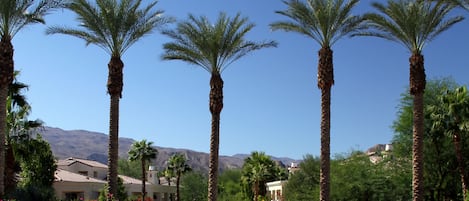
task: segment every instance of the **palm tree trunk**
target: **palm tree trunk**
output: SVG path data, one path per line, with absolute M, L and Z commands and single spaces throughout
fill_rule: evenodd
M 179 172 L 177 173 L 176 184 L 176 199 L 174 200 L 179 201 L 180 201 L 180 181 L 181 173 Z
M 222 110 L 223 106 L 223 81 L 219 73 L 212 73 L 210 81 L 210 88 L 211 86 L 210 95 L 210 101 L 209 106 L 212 117 L 211 135 L 210 144 L 209 169 L 208 194 L 208 201 L 216 201 L 218 188 L 217 189 L 218 169 L 219 145 L 219 134 L 220 114 Z
M 463 200 L 466 201 L 468 197 L 467 198 L 468 188 L 468 179 L 467 175 L 465 171 L 465 165 L 462 151 L 461 144 L 461 136 L 459 132 L 460 131 L 455 131 L 453 135 L 453 141 L 457 158 L 459 172 L 460 174 L 463 193 Z
M 319 52 L 318 77 L 318 87 L 321 91 L 321 131 L 320 170 L 320 201 L 330 201 L 330 134 L 330 115 L 331 93 L 331 88 L 334 83 L 333 72 L 333 54 L 332 50 L 328 47 L 322 47 Z
M 141 164 L 142 174 L 142 200 L 144 201 L 146 196 L 146 176 L 145 159 L 142 158 Z
M 413 201 L 424 201 L 423 174 L 423 148 L 424 126 L 424 110 L 423 112 L 424 101 L 423 97 L 426 83 L 425 75 L 424 62 L 424 56 L 418 53 L 413 53 L 409 60 L 410 62 L 410 93 L 414 96 L 413 121 L 413 189 Z
M 119 112 L 119 103 L 121 96 L 123 85 L 123 74 L 122 72 L 124 65 L 120 58 L 113 56 L 110 61 L 108 65 L 109 71 L 107 87 L 108 87 L 108 92 L 110 95 L 110 125 L 109 130 L 108 165 L 108 192 L 115 197 L 117 194 L 117 179 L 118 175 L 117 171 L 118 161 L 118 144 Z
M 14 63 L 13 58 L 14 50 L 11 41 L 11 37 L 7 34 L 1 37 L 0 44 L 0 198 L 3 198 L 5 191 L 5 163 L 6 165 L 5 156 L 5 139 L 7 134 L 6 125 L 6 102 L 8 94 L 9 86 L 13 82 Z

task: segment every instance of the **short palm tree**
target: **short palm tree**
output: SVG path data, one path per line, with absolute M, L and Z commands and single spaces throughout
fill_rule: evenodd
M 45 23 L 43 18 L 52 9 L 60 6 L 60 0 L 43 0 L 39 1 L 29 0 L 2 0 L 0 3 L 0 81 L 0 143 L 0 169 L 0 197 L 3 197 L 4 193 L 5 147 L 6 129 L 6 102 L 8 94 L 9 85 L 13 82 L 14 66 L 13 56 L 14 52 L 12 41 L 13 37 L 26 26 L 38 23 Z
M 360 0 L 306 0 L 305 2 L 301 0 L 289 0 L 284 2 L 288 8 L 283 11 L 277 11 L 275 12 L 290 19 L 286 21 L 273 22 L 270 27 L 274 30 L 283 30 L 289 32 L 296 32 L 312 39 L 320 45 L 317 78 L 318 87 L 321 91 L 321 148 L 320 155 L 321 159 L 320 178 L 320 201 L 330 201 L 330 120 L 331 88 L 334 83 L 333 68 L 333 52 L 331 48 L 338 40 L 354 31 L 361 29 L 362 17 L 358 16 L 352 15 L 352 10 Z
M 190 166 L 186 163 L 186 158 L 184 155 L 177 153 L 169 158 L 168 161 L 168 169 L 171 169 L 174 173 L 176 176 L 176 201 L 180 201 L 180 180 L 182 175 L 192 170 Z
M 152 147 L 153 143 L 154 142 L 148 142 L 145 140 L 140 140 L 142 141 L 137 141 L 133 143 L 130 150 L 129 151 L 129 160 L 132 161 L 140 161 L 141 163 L 142 179 L 142 199 L 145 200 L 146 194 L 146 177 L 147 163 L 151 162 L 152 159 L 156 159 L 158 152 L 155 148 Z
M 459 16 L 446 19 L 449 12 L 455 7 L 442 1 L 434 3 L 427 1 L 400 0 L 396 1 L 392 0 L 388 0 L 386 5 L 379 3 L 372 3 L 373 7 L 377 9 L 378 13 L 370 13 L 365 15 L 367 25 L 369 29 L 353 35 L 378 37 L 399 43 L 405 46 L 411 53 L 409 60 L 410 64 L 410 94 L 413 95 L 413 156 L 413 201 L 419 201 L 423 200 L 423 145 L 424 123 L 423 98 L 426 82 L 426 78 L 424 64 L 424 58 L 422 52 L 426 44 L 431 41 L 437 36 L 448 29 L 453 25 L 464 18 Z
M 266 187 L 265 183 L 277 179 L 276 176 L 277 167 L 273 160 L 267 155 L 263 152 L 253 151 L 249 157 L 245 158 L 242 170 L 242 181 L 246 192 L 248 196 L 253 198 L 254 201 L 258 200 L 259 196 L 265 196 L 266 191 Z
M 220 13 L 217 21 L 213 24 L 205 17 L 196 17 L 190 14 L 188 20 L 179 22 L 174 30 L 167 30 L 162 32 L 175 41 L 166 43 L 163 46 L 165 52 L 161 55 L 163 60 L 179 60 L 202 67 L 211 74 L 210 85 L 210 99 L 209 108 L 212 115 L 212 120 L 210 146 L 208 194 L 208 201 L 215 201 L 217 198 L 217 192 L 219 137 L 220 114 L 223 107 L 223 81 L 221 77 L 222 71 L 227 68 L 230 64 L 251 52 L 259 49 L 277 46 L 274 41 L 260 43 L 246 40 L 246 34 L 250 32 L 255 25 L 248 22 L 248 19 L 241 17 L 239 13 L 233 18 L 228 17 L 225 13 Z
M 121 57 L 127 49 L 144 36 L 150 34 L 154 29 L 163 25 L 171 20 L 162 16 L 163 11 L 153 9 L 157 2 L 153 1 L 147 6 L 140 8 L 142 0 L 110 0 L 96 0 L 96 5 L 86 0 L 69 0 L 71 1 L 66 7 L 73 12 L 77 14 L 77 20 L 80 28 L 70 28 L 54 26 L 49 28 L 46 33 L 49 34 L 64 34 L 73 36 L 85 40 L 87 45 L 92 44 L 99 46 L 107 52 L 111 57 L 108 67 L 109 71 L 108 75 L 107 90 L 110 96 L 110 112 L 108 164 L 109 168 L 108 177 L 108 183 L 109 193 L 116 195 L 117 191 L 118 138 L 119 116 L 119 102 L 122 95 L 123 85 L 123 70 L 124 64 L 121 59 Z

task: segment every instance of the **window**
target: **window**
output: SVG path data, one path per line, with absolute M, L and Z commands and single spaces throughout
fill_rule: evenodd
M 83 176 L 88 176 L 88 171 L 78 171 L 78 174 L 85 175 Z
M 96 178 L 98 178 L 98 174 L 97 171 L 94 171 L 93 173 L 93 177 Z

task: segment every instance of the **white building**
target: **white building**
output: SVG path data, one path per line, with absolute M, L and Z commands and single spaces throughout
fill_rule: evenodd
M 72 200 L 81 198 L 85 200 L 96 200 L 99 196 L 99 192 L 107 182 L 106 180 L 108 168 L 107 165 L 94 161 L 75 158 L 69 158 L 64 160 L 59 160 L 57 164 L 57 170 L 55 173 L 55 180 L 53 185 L 58 199 L 61 200 Z M 170 194 L 176 194 L 176 187 L 171 185 L 170 187 L 166 181 L 160 182 L 160 178 L 157 177 L 157 172 L 154 167 L 150 167 L 147 176 L 146 186 L 147 196 L 152 197 L 156 201 L 169 201 Z M 136 195 L 141 195 L 141 190 L 142 180 L 137 179 L 121 175 L 118 176 L 122 179 L 127 192 L 129 196 Z

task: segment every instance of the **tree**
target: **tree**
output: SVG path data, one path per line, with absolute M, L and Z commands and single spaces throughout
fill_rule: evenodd
M 10 85 L 7 100 L 7 109 L 6 107 L 7 114 L 6 118 L 7 122 L 6 151 L 5 160 L 6 158 L 5 175 L 5 194 L 7 195 L 15 190 L 17 183 L 17 179 L 16 174 L 21 170 L 19 162 L 15 157 L 18 151 L 17 147 L 23 142 L 31 138 L 35 129 L 43 125 L 39 119 L 33 120 L 28 120 L 28 117 L 31 111 L 31 107 L 28 102 L 23 92 L 28 89 L 27 85 L 18 81 L 19 71 L 15 71 L 13 83 Z
M 223 107 L 223 81 L 221 75 L 222 71 L 235 61 L 256 50 L 276 46 L 276 41 L 260 42 L 261 43 L 245 40 L 246 34 L 250 32 L 255 25 L 248 22 L 248 18 L 245 18 L 238 14 L 233 18 L 228 17 L 225 13 L 220 13 L 217 21 L 213 25 L 205 16 L 199 17 L 190 14 L 188 20 L 179 22 L 174 30 L 166 30 L 162 33 L 168 36 L 175 41 L 163 44 L 164 52 L 162 56 L 162 60 L 180 60 L 195 65 L 200 66 L 211 74 L 210 82 L 209 107 L 212 117 L 210 144 L 209 168 L 208 201 L 214 201 L 217 199 L 217 192 L 219 137 L 220 114 Z
M 219 183 L 219 189 L 218 200 L 223 201 L 249 201 L 250 199 L 246 197 L 243 193 L 242 179 L 242 170 L 240 169 L 231 169 L 223 171 L 220 175 L 218 181 Z
M 99 46 L 107 52 L 111 57 L 108 67 L 109 71 L 108 74 L 107 91 L 110 96 L 110 113 L 108 163 L 109 170 L 108 174 L 109 192 L 116 195 L 117 181 L 118 149 L 119 106 L 119 102 L 122 95 L 123 85 L 123 70 L 124 64 L 121 57 L 127 49 L 144 36 L 149 34 L 156 28 L 170 22 L 170 19 L 163 17 L 163 11 L 153 9 L 157 2 L 153 1 L 147 6 L 140 8 L 142 0 L 120 0 L 119 3 L 115 0 L 96 0 L 96 5 L 86 0 L 72 0 L 66 6 L 66 8 L 77 14 L 77 21 L 81 28 L 70 28 L 54 26 L 48 28 L 46 34 L 64 34 L 73 36 L 85 40 L 87 45 L 92 44 Z
M 6 115 L 7 99 L 9 87 L 14 78 L 14 62 L 13 58 L 14 52 L 12 41 L 13 37 L 26 26 L 37 23 L 45 23 L 43 16 L 47 14 L 50 10 L 59 6 L 60 4 L 58 0 L 41 0 L 37 3 L 33 0 L 2 0 L 0 4 L 0 62 L 0 139 L 0 197 L 3 197 L 4 192 L 5 150 L 5 139 L 7 134 L 6 125 Z
M 257 201 L 259 196 L 266 196 L 266 183 L 280 179 L 278 174 L 279 168 L 277 168 L 277 164 L 268 156 L 263 152 L 253 151 L 249 157 L 245 158 L 242 170 L 242 174 L 241 181 L 244 187 L 245 195 L 250 199 Z
M 196 172 L 189 172 L 183 176 L 181 180 L 181 184 L 184 188 L 181 189 L 180 199 L 186 201 L 203 201 L 207 200 L 207 188 L 208 190 L 207 181 L 207 177 L 200 173 Z
M 423 99 L 426 83 L 424 63 L 424 58 L 422 52 L 425 45 L 437 36 L 448 29 L 453 25 L 463 20 L 462 16 L 453 17 L 446 19 L 448 14 L 455 6 L 441 2 L 434 3 L 427 1 L 418 1 L 404 0 L 398 1 L 388 0 L 386 5 L 376 2 L 372 4 L 374 8 L 378 10 L 378 13 L 369 13 L 365 15 L 367 25 L 369 29 L 356 34 L 355 35 L 378 37 L 399 43 L 405 46 L 411 53 L 409 60 L 410 64 L 410 93 L 413 97 L 414 104 L 413 115 L 413 201 L 422 201 L 424 196 L 423 179 L 423 152 L 424 120 Z
M 141 178 L 142 176 L 142 171 L 140 170 L 141 166 L 141 165 L 140 161 L 130 161 L 126 159 L 121 158 L 118 162 L 118 173 L 119 175 L 123 175 L 135 178 Z
M 180 201 L 180 180 L 182 175 L 192 170 L 188 164 L 187 165 L 185 156 L 179 153 L 177 153 L 173 155 L 168 159 L 168 169 L 172 169 L 171 170 L 176 176 L 176 201 Z
M 430 80 L 427 82 L 424 97 L 424 126 L 425 130 L 424 143 L 425 148 L 423 153 L 424 159 L 423 167 L 424 171 L 424 187 L 425 189 L 424 200 L 436 200 L 440 201 L 447 200 L 459 200 L 460 185 L 457 172 L 456 173 L 457 165 L 454 149 L 451 139 L 445 136 L 445 128 L 434 126 L 435 115 L 442 113 L 431 108 L 445 109 L 441 101 L 441 95 L 447 91 L 456 89 L 458 85 L 453 79 L 447 78 Z M 397 118 L 394 122 L 392 127 L 395 133 L 392 141 L 393 147 L 393 157 L 405 164 L 406 161 L 411 162 L 412 158 L 413 129 L 412 131 L 413 122 L 412 118 L 413 114 L 413 99 L 408 89 L 401 94 L 401 99 L 398 107 Z M 400 168 L 402 171 L 406 168 Z
M 304 156 L 302 161 L 299 165 L 299 170 L 291 174 L 285 187 L 284 194 L 286 201 L 310 201 L 319 200 L 319 185 L 320 159 L 311 155 Z
M 448 90 L 439 96 L 441 104 L 429 106 L 429 110 L 431 113 L 431 119 L 433 120 L 432 129 L 437 131 L 435 132 L 442 132 L 449 136 L 453 141 L 457 164 L 460 176 L 463 195 L 463 200 L 468 200 L 469 180 L 465 162 L 465 158 L 463 152 L 464 143 L 463 138 L 469 132 L 469 98 L 466 87 L 462 86 L 452 90 Z
M 333 53 L 332 49 L 333 44 L 343 37 L 361 28 L 362 17 L 355 16 L 350 12 L 360 0 L 350 0 L 346 2 L 343 0 L 306 0 L 306 2 L 298 0 L 283 1 L 289 9 L 275 12 L 290 19 L 286 21 L 275 22 L 270 25 L 273 30 L 283 30 L 289 32 L 295 32 L 309 37 L 318 43 L 322 47 L 319 51 L 319 58 L 317 76 L 317 85 L 321 92 L 321 149 L 320 194 L 320 201 L 329 201 L 330 187 L 330 122 L 331 88 L 334 83 L 333 68 Z
M 145 199 L 146 195 L 146 177 L 147 163 L 151 162 L 152 159 L 156 159 L 158 152 L 155 148 L 152 147 L 153 142 L 147 142 L 144 138 L 144 140 L 134 142 L 132 145 L 131 149 L 129 151 L 129 160 L 132 161 L 140 161 L 141 165 L 142 179 L 142 199 Z

